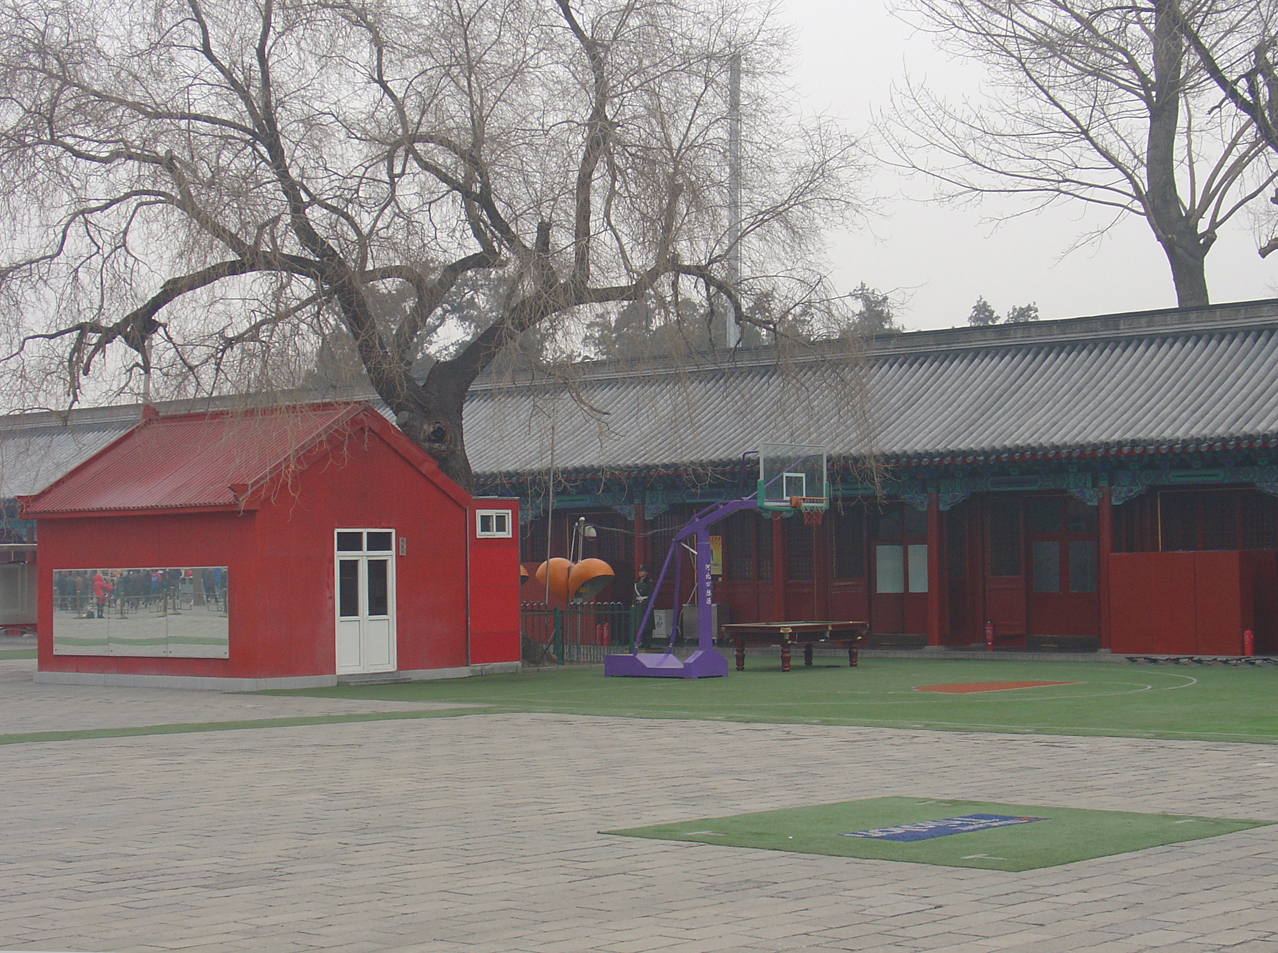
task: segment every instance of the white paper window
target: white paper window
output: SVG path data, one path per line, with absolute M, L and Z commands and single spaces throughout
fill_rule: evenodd
M 481 537 L 496 537 L 507 538 L 511 537 L 510 511 L 506 510 L 477 510 L 476 515 L 476 536 Z

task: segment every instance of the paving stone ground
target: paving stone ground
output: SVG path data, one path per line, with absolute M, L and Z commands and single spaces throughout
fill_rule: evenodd
M 424 953 L 609 953 L 828 950 L 1054 953 L 1058 951 L 1278 951 L 1278 826 L 1027 873 L 992 872 L 622 838 L 597 833 L 612 828 L 848 799 L 907 795 L 1278 820 L 1278 747 L 1254 745 L 532 715 L 467 714 L 458 717 L 0 745 L 0 949 L 91 951 L 420 951 Z M 288 697 L 242 696 L 146 689 L 88 689 L 30 683 L 31 662 L 0 662 L 0 731 L 152 724 L 386 709 L 371 703 Z

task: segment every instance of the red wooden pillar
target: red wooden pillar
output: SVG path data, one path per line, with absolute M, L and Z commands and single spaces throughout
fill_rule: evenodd
M 973 644 L 982 641 L 985 623 L 988 619 L 986 597 L 986 583 L 988 563 L 987 554 L 987 519 L 984 495 L 974 495 L 969 498 L 967 516 L 966 564 L 965 581 L 968 602 L 967 617 L 968 637 Z
M 650 558 L 646 522 L 643 503 L 636 503 L 634 508 L 633 531 L 633 564 L 637 574 L 639 566 L 648 566 L 650 577 L 655 578 L 655 572 L 649 561 Z
M 1113 514 L 1110 486 L 1105 486 L 1100 489 L 1100 496 L 1098 518 L 1098 557 L 1097 564 L 1098 578 L 1097 582 L 1100 605 L 1100 645 L 1102 649 L 1111 649 L 1110 565 L 1110 558 L 1113 546 Z
M 947 632 L 947 583 L 944 558 L 938 493 L 932 492 L 928 496 L 927 533 L 928 546 L 927 555 L 928 589 L 928 646 L 938 647 L 943 644 L 943 639 Z
M 815 619 L 830 619 L 829 597 L 831 578 L 831 569 L 829 519 L 830 514 L 827 512 L 821 522 L 810 528 L 813 538 L 813 578 Z
M 788 564 L 785 527 L 782 517 L 774 514 L 771 520 L 772 526 L 774 617 L 773 621 L 788 621 L 786 593 L 788 586 Z

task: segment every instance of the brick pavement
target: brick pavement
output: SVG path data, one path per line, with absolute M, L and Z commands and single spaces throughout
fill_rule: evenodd
M 1278 826 L 1027 873 L 979 871 L 611 837 L 603 829 L 862 797 L 921 795 L 1021 803 L 1278 819 L 1278 749 L 1271 746 L 530 715 L 469 715 L 446 718 L 0 746 L 0 806 L 6 829 L 0 845 L 0 948 L 49 950 L 406 951 L 445 953 L 848 950 L 980 952 L 1278 950 Z M 87 689 L 26 683 L 8 664 L 0 684 L 0 725 L 35 707 L 56 713 L 59 726 L 97 727 L 105 712 L 134 724 L 218 719 L 218 705 L 233 718 L 317 714 L 328 700 L 256 697 L 251 717 L 239 711 L 240 697 L 146 689 Z

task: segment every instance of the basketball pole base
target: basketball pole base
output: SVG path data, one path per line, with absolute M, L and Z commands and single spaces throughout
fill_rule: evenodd
M 712 677 L 725 677 L 728 673 L 728 660 L 714 649 L 698 649 L 682 661 L 670 653 L 615 654 L 604 656 L 604 675 L 626 677 L 664 677 L 689 679 Z

